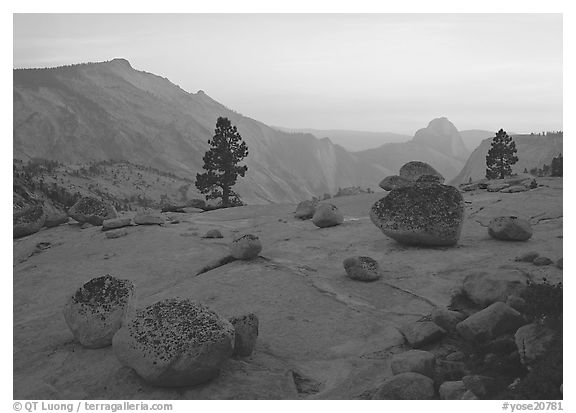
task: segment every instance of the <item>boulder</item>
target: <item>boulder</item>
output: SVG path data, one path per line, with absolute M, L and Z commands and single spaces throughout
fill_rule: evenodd
M 424 162 L 416 161 L 412 161 L 405 164 L 400 168 L 399 173 L 400 177 L 410 181 L 416 182 L 419 177 L 426 175 L 437 176 L 441 184 L 445 181 L 444 177 L 431 166 Z
M 394 375 L 407 372 L 414 372 L 433 378 L 435 365 L 435 355 L 431 352 L 419 350 L 410 350 L 405 352 L 393 355 L 390 362 L 391 370 Z
M 530 364 L 536 361 L 547 353 L 553 343 L 555 336 L 555 331 L 539 323 L 532 323 L 521 327 L 517 330 L 514 336 L 514 340 L 523 364 Z
M 116 229 L 114 230 L 110 230 L 105 232 L 105 234 L 106 238 L 111 239 L 119 238 L 124 236 L 128 235 L 128 231 L 125 229 Z
M 514 295 L 510 295 L 506 300 L 505 303 L 517 311 L 521 313 L 523 313 L 526 309 L 526 301 L 522 298 L 518 296 Z
M 510 185 L 511 184 L 501 182 L 498 182 L 494 183 L 489 183 L 487 187 L 487 191 L 490 192 L 499 192 L 509 187 Z
M 381 276 L 378 263 L 373 258 L 362 256 L 352 257 L 346 258 L 343 262 L 344 268 L 349 278 L 361 281 L 373 281 L 378 280 Z
M 446 331 L 431 321 L 417 321 L 406 325 L 401 328 L 402 333 L 412 348 L 419 348 L 436 341 L 443 337 L 446 333 Z
M 441 307 L 437 307 L 432 310 L 431 316 L 431 320 L 437 325 L 443 329 L 449 332 L 455 330 L 456 326 L 459 322 L 464 320 L 466 317 L 465 315 L 457 311 L 452 311 Z
M 87 196 L 79 199 L 68 211 L 68 215 L 75 220 L 82 224 L 85 223 L 89 223 L 95 226 L 101 226 L 104 220 L 110 219 L 119 217 L 116 210 L 113 206 L 103 201 L 96 198 Z
M 112 229 L 115 229 L 128 226 L 131 225 L 131 219 L 129 218 L 116 218 L 112 219 L 108 219 L 103 221 L 102 226 L 102 230 L 105 231 Z
M 478 398 L 472 391 L 468 390 L 462 395 L 461 401 L 462 400 L 478 400 Z
M 189 386 L 205 382 L 217 376 L 222 366 L 233 352 L 234 338 L 234 328 L 230 322 L 207 307 L 187 299 L 170 298 L 158 302 L 136 312 L 134 316 L 130 317 L 116 334 L 112 341 L 114 353 L 121 363 L 135 370 L 137 374 L 150 384 L 163 387 L 174 387 Z
M 221 232 L 219 230 L 215 229 L 210 229 L 212 230 L 207 231 L 203 238 L 223 238 L 223 236 Z
M 241 357 L 246 357 L 251 355 L 255 347 L 259 331 L 259 321 L 256 315 L 251 313 L 245 315 L 232 317 L 229 320 L 235 331 L 235 338 L 233 355 Z
M 488 307 L 470 316 L 456 326 L 457 332 L 466 340 L 477 342 L 484 342 L 506 333 L 513 333 L 525 323 L 520 313 L 504 303 L 500 302 L 496 302 Z
M 556 263 L 556 267 L 560 269 L 563 269 L 563 258 L 559 258 Z
M 304 220 L 312 218 L 315 212 L 318 201 L 314 200 L 306 200 L 301 202 L 297 206 L 296 210 L 294 213 L 295 218 L 298 218 Z
M 166 222 L 164 217 L 158 212 L 151 209 L 145 208 L 140 208 L 137 212 L 134 218 L 134 223 L 138 225 L 164 225 Z
M 491 237 L 499 240 L 514 241 L 526 241 L 532 237 L 532 229 L 529 221 L 513 216 L 503 216 L 494 218 L 489 223 L 488 233 Z
M 529 188 L 523 185 L 513 185 L 515 186 L 510 186 L 499 191 L 499 192 L 504 193 L 513 193 L 524 192 L 528 190 Z
M 467 389 L 463 381 L 446 381 L 440 385 L 439 389 L 439 393 L 440 399 L 445 400 L 460 400 L 465 393 L 466 393 Z
M 184 213 L 187 212 L 183 209 L 187 207 L 185 204 L 181 205 L 168 204 L 164 204 L 161 208 L 161 212 L 163 213 L 167 212 L 178 213 Z
M 528 252 L 516 257 L 513 261 L 520 262 L 533 262 L 539 255 L 539 253 L 534 251 L 530 251 L 532 252 Z
M 473 183 L 471 184 L 466 184 L 459 186 L 459 189 L 464 192 L 468 192 L 480 189 L 480 187 L 478 183 Z
M 439 184 L 443 183 L 443 179 L 440 177 L 436 175 L 422 175 L 416 179 L 416 182 L 423 183 L 439 183 Z
M 434 387 L 434 383 L 432 379 L 419 373 L 409 372 L 405 372 L 394 376 L 386 380 L 375 392 L 373 399 L 378 400 L 426 400 L 431 399 L 435 396 Z
M 44 225 L 47 228 L 52 228 L 68 222 L 69 221 L 69 217 L 67 213 L 55 209 L 51 209 L 53 210 L 46 211 L 46 217 Z
M 64 307 L 64 317 L 67 324 L 74 336 L 85 348 L 99 348 L 111 345 L 113 337 L 128 316 L 132 313 L 134 306 L 133 300 L 134 292 L 134 285 L 131 281 L 119 279 L 109 275 L 91 279 L 75 292 L 67 301 Z
M 494 394 L 498 389 L 496 380 L 490 377 L 479 375 L 467 375 L 469 376 L 464 376 L 462 380 L 467 389 L 473 393 L 477 398 L 482 399 L 487 398 Z
M 442 381 L 450 381 L 459 380 L 465 375 L 469 373 L 465 363 L 462 361 L 448 360 L 436 359 L 435 377 L 440 379 Z
M 322 203 L 317 206 L 313 216 L 312 221 L 317 227 L 322 228 L 330 227 L 342 224 L 344 220 L 344 217 L 337 207 L 331 204 L 326 203 Z
M 385 197 L 376 202 L 371 208 L 370 217 L 373 223 L 386 235 L 400 243 L 411 245 L 438 246 L 451 246 L 456 244 L 459 238 L 463 224 L 464 212 L 464 201 L 460 192 L 455 187 L 431 183 L 416 183 L 410 186 L 399 188 L 392 191 Z
M 394 176 L 389 176 L 383 179 L 379 184 L 381 188 L 387 191 L 391 191 L 394 189 L 410 185 L 412 184 L 412 181 L 401 177 L 397 175 L 392 175 Z
M 527 275 L 517 270 L 501 269 L 488 272 L 472 272 L 465 276 L 463 281 L 462 290 L 469 299 L 480 306 L 485 307 L 498 301 L 505 302 L 510 295 L 521 296 L 527 286 L 527 282 L 531 280 Z
M 245 234 L 233 240 L 230 246 L 230 252 L 232 256 L 236 259 L 241 260 L 249 260 L 257 257 L 262 250 L 262 246 L 261 242 L 257 236 L 250 234 Z
M 550 258 L 541 256 L 536 258 L 535 258 L 532 263 L 537 266 L 545 266 L 553 264 L 553 262 Z
M 14 239 L 23 237 L 37 232 L 44 226 L 46 218 L 46 214 L 42 205 L 33 205 L 13 214 L 13 237 Z

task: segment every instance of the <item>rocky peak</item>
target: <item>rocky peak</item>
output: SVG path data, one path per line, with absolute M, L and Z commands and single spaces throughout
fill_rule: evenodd
M 431 120 L 427 127 L 422 129 L 418 130 L 414 136 L 413 141 L 433 148 L 445 154 L 462 159 L 466 159 L 469 154 L 457 129 L 445 116 Z

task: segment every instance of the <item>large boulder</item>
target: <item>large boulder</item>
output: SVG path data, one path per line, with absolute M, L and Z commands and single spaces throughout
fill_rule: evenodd
M 494 218 L 489 223 L 488 232 L 491 237 L 499 240 L 514 241 L 526 241 L 532 237 L 532 229 L 530 224 L 527 220 L 513 216 L 503 216 Z
M 239 316 L 235 316 L 229 319 L 230 323 L 233 325 L 235 332 L 234 350 L 233 355 L 241 357 L 246 357 L 252 354 L 255 347 L 259 331 L 259 321 L 256 315 L 251 313 Z
M 416 350 L 410 350 L 405 352 L 393 355 L 390 362 L 390 366 L 393 374 L 395 375 L 407 372 L 414 372 L 433 378 L 436 358 L 434 354 L 428 351 Z
M 303 219 L 304 220 L 312 218 L 316 210 L 316 205 L 317 207 L 318 201 L 316 200 L 304 200 L 298 204 L 295 212 L 294 213 L 295 218 Z
M 405 178 L 403 178 L 397 175 L 393 175 L 385 178 L 378 184 L 383 189 L 387 191 L 391 191 L 394 189 L 406 186 L 411 185 L 413 182 Z
M 400 168 L 399 173 L 400 177 L 413 182 L 417 181 L 421 176 L 427 175 L 438 176 L 440 184 L 444 182 L 444 177 L 431 166 L 425 162 L 417 161 L 412 161 L 405 164 Z
M 498 301 L 502 302 L 506 302 L 509 296 L 515 296 L 520 297 L 527 286 L 527 283 L 531 278 L 518 270 L 502 269 L 491 272 L 483 272 L 481 271 L 469 273 L 464 279 L 462 289 L 466 296 L 481 307 L 485 307 Z
M 134 223 L 138 225 L 163 225 L 167 222 L 160 212 L 147 208 L 140 208 L 137 212 L 134 218 Z
M 379 279 L 381 275 L 377 261 L 369 257 L 361 256 L 353 257 L 346 258 L 343 262 L 344 268 L 349 278 L 361 281 L 374 281 Z
M 513 333 L 524 324 L 524 320 L 519 312 L 502 302 L 496 302 L 488 307 L 472 315 L 461 322 L 456 327 L 457 332 L 466 340 L 477 342 L 485 342 L 506 333 Z
M 262 250 L 262 246 L 261 242 L 257 236 L 250 234 L 245 234 L 233 240 L 230 246 L 230 253 L 235 259 L 242 260 L 249 260 L 255 258 Z
M 64 317 L 67 324 L 74 336 L 84 347 L 97 348 L 108 346 L 112 343 L 112 339 L 114 335 L 122 325 L 126 317 L 130 315 L 133 310 L 134 283 L 107 275 L 92 279 L 79 288 L 67 301 L 64 307 Z
M 555 331 L 539 323 L 533 323 L 520 327 L 516 332 L 514 338 L 516 346 L 520 355 L 521 361 L 525 364 L 530 364 L 536 361 L 547 353 L 551 346 L 555 338 Z
M 46 214 L 42 205 L 33 205 L 13 214 L 13 238 L 20 238 L 37 232 L 44 226 L 46 218 Z
M 465 393 L 466 393 L 467 389 L 463 381 L 446 381 L 440 385 L 439 389 L 439 393 L 440 399 L 445 400 L 460 400 Z
M 331 204 L 326 203 L 322 203 L 317 206 L 314 214 L 312 218 L 312 221 L 317 227 L 322 228 L 330 227 L 342 224 L 344 220 L 344 217 L 337 207 Z
M 55 227 L 68 222 L 69 221 L 69 217 L 67 213 L 54 207 L 50 205 L 44 205 L 46 216 L 44 227 L 49 228 Z
M 421 374 L 412 372 L 406 372 L 394 376 L 386 380 L 375 392 L 373 399 L 380 400 L 426 400 L 431 399 L 435 396 L 434 387 L 434 381 L 430 378 Z
M 163 387 L 177 387 L 194 385 L 208 381 L 217 376 L 223 364 L 232 355 L 234 343 L 234 328 L 230 322 L 205 306 L 186 299 L 169 298 L 156 303 L 136 312 L 134 316 L 129 318 L 113 339 L 113 351 L 121 363 L 135 370 L 138 375 L 151 384 Z
M 370 217 L 373 223 L 386 235 L 401 243 L 411 245 L 440 246 L 448 246 L 455 245 L 459 238 L 463 224 L 464 212 L 464 201 L 462 195 L 456 188 L 440 184 L 428 183 L 416 183 L 410 186 L 399 188 L 392 191 L 385 197 L 376 202 L 371 208 Z
M 455 330 L 457 324 L 465 319 L 466 317 L 465 315 L 457 311 L 452 311 L 441 307 L 437 307 L 432 310 L 431 316 L 431 320 L 437 325 L 443 329 L 449 332 Z
M 411 347 L 415 348 L 419 348 L 436 341 L 443 337 L 446 333 L 446 331 L 431 321 L 417 321 L 403 326 L 400 330 Z
M 83 224 L 87 222 L 93 225 L 98 226 L 102 225 L 104 220 L 110 219 L 119 217 L 118 216 L 116 209 L 111 205 L 103 201 L 93 197 L 81 197 L 68 211 L 68 215 L 80 223 Z

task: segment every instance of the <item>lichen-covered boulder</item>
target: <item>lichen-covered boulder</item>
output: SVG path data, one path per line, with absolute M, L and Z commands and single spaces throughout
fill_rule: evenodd
M 533 232 L 529 221 L 515 216 L 503 216 L 494 218 L 489 223 L 488 232 L 491 237 L 499 240 L 512 241 L 526 241 L 531 238 Z
M 262 246 L 261 242 L 257 236 L 250 234 L 245 234 L 233 240 L 230 246 L 230 253 L 235 259 L 242 260 L 247 260 L 255 258 L 262 250 Z
M 13 214 L 13 238 L 20 238 L 37 232 L 44 226 L 46 218 L 46 214 L 43 207 L 40 205 L 33 205 Z
M 383 189 L 387 191 L 391 191 L 397 188 L 407 186 L 412 184 L 413 182 L 407 179 L 401 177 L 397 175 L 393 175 L 385 178 L 378 184 Z
M 312 218 L 316 210 L 316 205 L 317 207 L 318 201 L 316 200 L 304 200 L 298 204 L 295 212 L 294 213 L 295 218 L 298 218 L 304 220 Z
M 100 277 L 94 278 L 86 283 L 69 298 L 64 307 L 64 317 L 67 324 L 74 336 L 84 347 L 97 348 L 108 346 L 112 343 L 112 338 L 133 310 L 134 283 L 107 275 Z
M 256 315 L 251 313 L 239 316 L 235 316 L 229 319 L 230 323 L 234 326 L 235 334 L 234 350 L 233 354 L 234 356 L 245 357 L 251 355 L 255 347 L 259 331 L 259 321 Z
M 314 214 L 312 218 L 312 222 L 319 228 L 323 228 L 335 226 L 342 224 L 344 220 L 344 216 L 335 205 L 330 204 L 326 203 L 322 203 L 317 206 Z
M 388 195 L 375 203 L 371 208 L 370 217 L 373 223 L 386 235 L 401 243 L 411 245 L 438 246 L 451 246 L 457 243 L 462 229 L 464 216 L 464 201 L 460 192 L 455 187 L 432 183 L 416 183 L 412 185 L 392 190 Z
M 93 197 L 81 197 L 68 211 L 68 215 L 77 221 L 82 224 L 87 222 L 93 225 L 98 226 L 102 225 L 103 221 L 108 219 L 117 218 L 118 216 L 116 209 L 112 205 Z
M 433 176 L 437 176 L 440 183 L 444 183 L 444 177 L 431 166 L 425 162 L 417 161 L 412 161 L 405 164 L 400 168 L 399 172 L 399 176 L 410 181 L 417 181 L 421 177 L 427 175 Z
M 373 258 L 362 256 L 352 257 L 347 258 L 343 261 L 343 265 L 348 277 L 355 280 L 364 281 L 373 281 L 378 280 L 381 276 L 378 263 Z
M 410 350 L 405 352 L 393 355 L 390 362 L 390 366 L 393 374 L 395 375 L 407 372 L 413 372 L 421 374 L 431 378 L 435 377 L 434 376 L 436 358 L 434 354 L 428 351 L 416 350 Z
M 373 399 L 380 400 L 424 400 L 431 399 L 435 396 L 434 387 L 434 381 L 430 378 L 421 374 L 412 372 L 406 372 L 394 376 L 386 380 L 375 392 Z
M 223 364 L 232 355 L 234 342 L 234 328 L 230 322 L 207 307 L 187 299 L 170 298 L 158 302 L 138 311 L 129 318 L 113 338 L 113 352 L 121 363 L 135 370 L 138 375 L 151 384 L 163 387 L 178 387 L 194 385 L 208 381 L 217 376 Z

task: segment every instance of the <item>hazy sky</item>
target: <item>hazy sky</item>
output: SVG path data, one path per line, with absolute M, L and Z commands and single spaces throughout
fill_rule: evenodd
M 187 91 L 194 92 L 200 89 L 229 108 L 268 124 L 290 127 L 387 131 L 412 134 L 435 117 L 446 116 L 461 130 L 473 128 L 522 132 L 562 129 L 562 16 L 558 14 L 491 15 L 487 14 L 369 14 L 365 15 L 239 14 L 147 14 L 82 14 L 14 15 L 14 67 L 41 67 L 125 57 L 135 68 L 166 77 Z

